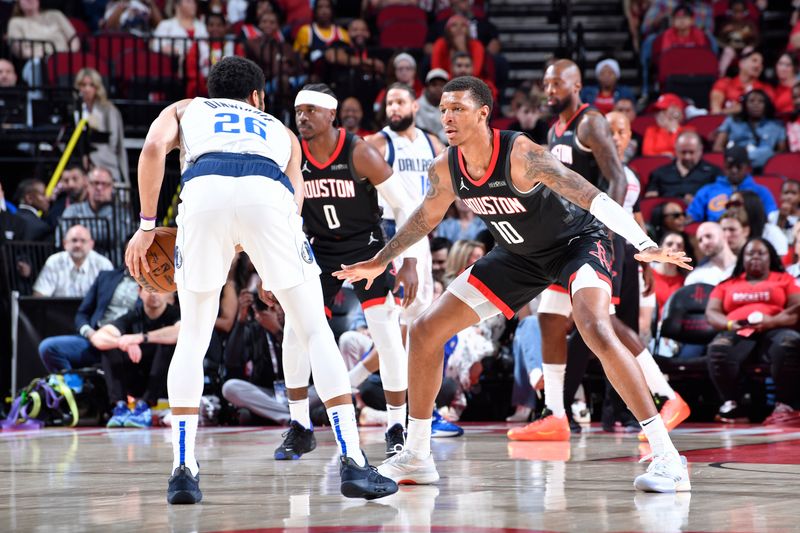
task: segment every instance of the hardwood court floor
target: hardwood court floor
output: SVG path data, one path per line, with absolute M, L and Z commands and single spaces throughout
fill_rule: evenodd
M 636 460 L 649 450 L 630 435 L 600 433 L 595 427 L 565 443 L 510 443 L 505 437 L 506 424 L 467 425 L 465 437 L 433 441 L 433 449 L 442 478 L 436 486 L 403 487 L 397 495 L 370 502 L 346 499 L 339 495 L 336 451 L 330 429 L 317 431 L 318 449 L 298 461 L 275 462 L 271 452 L 281 440 L 281 428 L 201 428 L 197 438 L 204 502 L 194 506 L 167 506 L 164 494 L 171 460 L 170 430 L 48 429 L 44 431 L 0 433 L 0 531 L 70 532 L 75 531 L 274 531 L 423 532 L 570 531 L 704 531 L 771 532 L 800 530 L 800 430 L 746 426 L 685 426 L 673 433 L 677 444 L 691 462 L 692 494 L 662 495 L 637 493 L 632 487 L 633 477 L 645 469 Z M 361 430 L 366 453 L 378 464 L 384 447 L 380 428 Z

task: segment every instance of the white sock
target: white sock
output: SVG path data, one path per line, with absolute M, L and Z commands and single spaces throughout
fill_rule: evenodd
M 398 406 L 394 406 L 387 403 L 387 430 L 396 424 L 400 424 L 404 428 L 406 427 L 407 403 Z
M 667 453 L 673 452 L 677 454 L 677 451 L 670 438 L 661 416 L 657 414 L 655 416 L 639 422 L 640 423 L 651 447 L 652 451 L 655 455 L 663 455 Z
M 545 405 L 556 417 L 561 418 L 565 416 L 564 399 L 564 385 L 566 364 L 549 364 L 545 363 L 542 366 L 544 376 L 545 394 Z
M 308 398 L 300 400 L 288 400 L 291 420 L 298 422 L 306 429 L 313 429 L 311 424 L 309 410 L 309 402 Z
M 198 475 L 199 469 L 194 454 L 196 433 L 198 425 L 198 414 L 192 415 L 172 415 L 171 419 L 173 452 L 173 471 L 180 466 L 181 463 L 185 464 L 194 476 Z
M 372 374 L 364 365 L 362 361 L 359 361 L 349 372 L 348 374 L 351 386 L 354 388 L 358 387 L 361 384 Z
M 671 400 L 676 398 L 675 392 L 668 383 L 666 379 L 649 351 L 646 349 L 635 357 L 644 375 L 646 382 L 651 393 L 666 397 Z
M 360 448 L 360 441 L 355 416 L 355 410 L 352 403 L 348 403 L 328 408 L 327 412 L 341 455 L 352 458 L 358 465 L 362 467 L 366 464 L 366 460 Z
M 432 418 L 422 419 L 418 419 L 408 416 L 408 430 L 406 440 L 406 448 L 419 457 L 425 458 L 430 455 L 431 426 Z

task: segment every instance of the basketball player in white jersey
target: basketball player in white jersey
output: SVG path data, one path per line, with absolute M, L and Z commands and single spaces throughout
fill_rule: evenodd
M 263 112 L 265 78 L 262 70 L 254 62 L 238 57 L 225 57 L 212 68 L 207 82 L 210 99 L 198 98 L 183 100 L 167 107 L 151 125 L 140 156 L 138 170 L 142 221 L 126 252 L 126 263 L 135 278 L 142 269 L 149 271 L 144 255 L 153 241 L 158 197 L 162 182 L 166 154 L 180 147 L 183 165 L 175 257 L 176 279 L 182 312 L 181 330 L 168 375 L 168 389 L 172 418 L 173 466 L 167 493 L 168 503 L 189 504 L 200 502 L 199 469 L 194 453 L 199 404 L 203 388 L 203 359 L 217 315 L 219 296 L 237 245 L 247 252 L 264 283 L 281 303 L 286 313 L 285 337 L 311 354 L 310 364 L 320 398 L 325 402 L 340 451 L 341 493 L 348 497 L 378 498 L 397 492 L 397 485 L 372 469 L 361 451 L 346 369 L 324 314 L 318 267 L 301 227 L 300 209 L 303 201 L 303 180 L 300 169 L 301 149 L 297 138 L 280 121 Z
M 414 205 L 421 205 L 429 186 L 427 172 L 434 158 L 443 151 L 444 147 L 437 137 L 416 127 L 415 120 L 419 106 L 412 88 L 402 83 L 395 83 L 388 88 L 386 95 L 386 112 L 388 125 L 379 132 L 366 138 L 367 142 L 376 148 L 384 157 L 394 172 L 393 177 L 399 181 L 414 201 Z M 407 326 L 429 306 L 433 298 L 432 258 L 428 247 L 426 247 L 424 257 L 417 257 L 417 272 L 419 284 L 415 301 L 403 311 L 402 319 Z M 386 206 L 383 197 L 379 197 L 379 203 L 384 207 L 383 214 L 384 221 L 390 221 L 388 227 L 393 227 L 395 222 L 392 211 Z

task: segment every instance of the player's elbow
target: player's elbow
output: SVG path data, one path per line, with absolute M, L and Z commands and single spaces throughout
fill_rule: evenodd
M 168 151 L 166 144 L 159 140 L 155 139 L 146 139 L 141 150 L 141 154 L 140 157 L 145 158 L 151 158 L 156 159 L 165 157 Z

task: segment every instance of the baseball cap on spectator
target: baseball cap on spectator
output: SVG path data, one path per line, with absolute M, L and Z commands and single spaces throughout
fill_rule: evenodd
M 679 96 L 673 93 L 663 93 L 657 100 L 654 105 L 654 108 L 658 110 L 665 110 L 672 106 L 676 106 L 683 110 L 686 104 Z
M 415 69 L 417 65 L 416 61 L 413 56 L 404 52 L 399 54 L 393 59 L 393 64 L 396 68 L 401 62 L 406 61 L 410 63 Z
M 747 150 L 744 146 L 734 145 L 726 148 L 724 152 L 724 157 L 726 164 L 741 165 L 750 165 L 750 159 L 748 155 Z
M 440 68 L 436 68 L 429 71 L 425 79 L 426 84 L 429 83 L 435 79 L 441 79 L 449 82 L 450 77 L 447 71 Z

